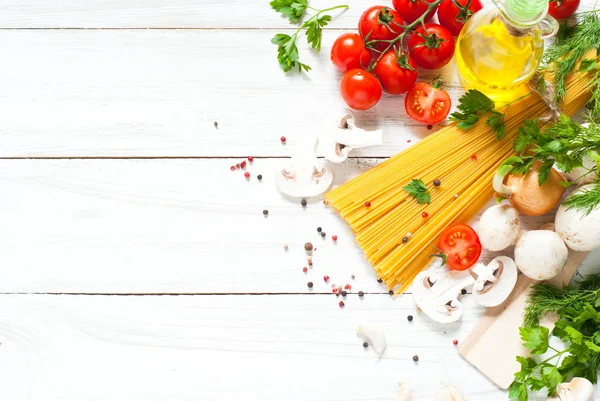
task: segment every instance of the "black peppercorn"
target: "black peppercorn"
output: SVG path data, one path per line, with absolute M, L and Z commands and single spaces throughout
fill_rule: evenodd
M 363 347 L 366 348 L 369 346 L 368 342 L 364 341 L 366 342 L 363 342 Z
M 317 232 L 320 232 L 318 233 L 322 232 L 322 228 L 321 227 L 317 227 Z
M 411 315 L 409 315 L 408 314 L 407 319 L 409 322 L 412 321 L 413 321 L 413 316 Z
M 364 296 L 364 292 L 363 291 L 359 291 L 358 294 L 359 297 L 363 297 Z
M 308 282 L 307 284 L 308 288 L 312 288 L 313 286 L 313 282 Z
M 267 216 L 269 213 L 270 212 L 266 209 L 264 210 L 263 211 L 263 215 Z
M 218 126 L 218 122 L 216 121 L 214 121 L 214 125 L 217 129 Z
M 403 237 L 402 240 L 403 243 L 405 243 L 409 240 L 408 239 L 407 237 Z
M 347 291 L 343 290 L 345 291 L 341 291 L 341 295 L 344 297 L 348 296 L 347 295 Z
M 413 361 L 417 362 L 419 359 L 418 355 L 415 355 L 412 357 Z
M 326 237 L 326 233 L 325 232 L 321 232 L 321 237 L 325 238 Z
M 433 185 L 436 186 L 436 187 L 441 185 L 441 181 L 439 179 L 435 179 L 433 182 Z
M 263 177 L 260 173 L 259 175 L 258 173 L 257 178 L 259 181 L 262 180 Z
M 394 295 L 394 291 L 392 290 L 390 290 L 389 293 L 390 296 Z
M 307 201 L 304 199 L 302 199 L 301 204 L 304 208 L 305 207 L 307 206 Z
M 462 296 L 463 295 L 467 294 L 467 290 L 466 289 L 462 289 L 461 292 Z
M 378 283 L 382 283 L 384 281 L 380 278 L 378 278 L 377 281 Z

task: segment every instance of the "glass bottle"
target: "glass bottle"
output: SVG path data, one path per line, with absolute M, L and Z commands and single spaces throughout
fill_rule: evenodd
M 461 82 L 466 89 L 476 89 L 484 93 L 499 104 L 513 100 L 527 92 L 527 83 L 539 66 L 542 56 L 544 38 L 554 35 L 558 30 L 558 22 L 547 14 L 549 0 L 493 0 L 496 7 L 481 10 L 473 15 L 464 26 L 457 40 L 456 51 L 456 59 Z

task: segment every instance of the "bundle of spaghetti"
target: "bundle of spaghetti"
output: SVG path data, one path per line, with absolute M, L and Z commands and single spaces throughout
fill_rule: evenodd
M 509 104 L 505 112 L 506 135 L 498 141 L 483 116 L 470 130 L 462 130 L 454 124 L 445 127 L 404 151 L 328 193 L 325 199 L 348 223 L 356 234 L 356 240 L 379 276 L 390 289 L 400 293 L 410 285 L 418 273 L 427 266 L 442 231 L 452 224 L 469 222 L 493 196 L 492 180 L 496 171 L 506 158 L 514 154 L 514 140 L 520 127 L 526 119 L 538 118 L 548 113 L 548 105 L 535 93 Z M 588 86 L 590 74 L 574 73 L 567 78 L 567 92 L 561 111 L 570 116 L 586 104 L 590 97 Z M 421 179 L 431 191 L 431 204 L 419 204 L 404 188 L 412 179 Z M 439 180 L 442 185 L 434 186 L 433 180 Z

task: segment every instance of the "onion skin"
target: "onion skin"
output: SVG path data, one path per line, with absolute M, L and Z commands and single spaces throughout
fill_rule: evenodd
M 528 216 L 540 216 L 549 212 L 557 205 L 566 189 L 559 183 L 566 180 L 563 175 L 554 169 L 552 169 L 546 182 L 540 187 L 538 183 L 538 172 L 542 165 L 542 162 L 535 162 L 527 173 L 523 176 L 517 175 L 507 175 L 505 180 L 506 185 L 513 188 L 513 192 L 509 199 L 510 203 L 521 213 Z

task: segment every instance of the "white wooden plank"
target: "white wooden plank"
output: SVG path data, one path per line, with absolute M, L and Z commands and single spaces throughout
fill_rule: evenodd
M 340 32 L 326 32 L 322 54 L 316 55 L 302 45 L 301 54 L 315 69 L 306 75 L 284 75 L 276 61 L 276 47 L 270 43 L 273 31 L 232 31 L 62 30 L 56 31 L 36 30 L 22 31 L 0 30 L 0 52 L 9 62 L 0 64 L 0 157 L 129 156 L 271 156 L 290 155 L 297 138 L 326 129 L 345 114 L 345 106 L 339 95 L 339 75 L 329 60 L 330 45 Z M 385 134 L 385 145 L 355 152 L 363 156 L 391 156 L 431 132 L 406 117 L 403 97 L 386 96 L 375 108 L 358 114 L 358 122 L 368 128 L 383 127 Z M 451 64 L 443 73 L 453 99 L 457 99 L 462 92 Z M 432 79 L 437 72 L 427 72 L 421 78 Z M 288 142 L 284 147 L 278 138 L 287 136 Z M 214 121 L 219 121 L 219 129 L 213 126 Z
M 416 312 L 412 298 L 408 296 L 393 299 L 382 295 L 347 298 L 344 310 L 337 306 L 338 299 L 332 295 L 310 296 L 224 296 L 130 297 L 98 296 L 0 295 L 0 375 L 3 379 L 0 388 L 0 399 L 15 401 L 94 401 L 98 400 L 169 401 L 293 400 L 323 401 L 392 400 L 399 380 L 412 382 L 415 400 L 431 400 L 439 379 L 453 380 L 469 400 L 503 401 L 508 397 L 460 358 L 452 342 L 454 338 L 461 340 L 477 321 L 482 311 L 468 296 L 463 297 L 466 311 L 461 322 L 445 326 L 434 324 Z M 356 326 L 367 322 L 380 327 L 387 336 L 388 348 L 380 361 L 371 349 L 364 349 L 355 332 Z M 405 317 L 410 314 L 416 316 L 410 324 Z M 411 361 L 414 354 L 419 356 L 418 364 Z
M 4 0 L 0 4 L 0 28 L 284 28 L 289 26 L 287 20 L 281 18 L 269 7 L 269 0 L 246 0 L 242 1 L 226 0 L 168 0 L 129 0 L 125 2 L 112 0 L 96 0 L 83 2 L 75 0 L 55 0 L 50 2 L 41 0 L 21 0 L 17 2 Z M 351 7 L 332 21 L 330 27 L 335 28 L 356 29 L 358 19 L 363 11 L 374 4 L 391 5 L 391 1 L 376 2 L 365 0 L 344 1 L 340 0 L 311 0 L 310 5 L 318 9 L 322 9 L 341 4 L 347 4 Z M 581 0 L 580 10 L 592 9 L 595 0 Z M 486 6 L 492 5 L 490 0 L 483 0 Z
M 228 167 L 240 159 L 198 160 L 194 159 L 108 160 L 87 160 L 1 160 L 0 165 L 0 276 L 0 292 L 179 293 L 309 292 L 306 283 L 312 280 L 315 284 L 312 292 L 331 292 L 330 284 L 351 284 L 354 291 L 385 292 L 385 287 L 377 282 L 374 272 L 357 246 L 347 225 L 317 198 L 306 207 L 282 199 L 274 184 L 274 175 L 286 162 L 281 159 L 258 159 L 248 168 L 253 178 L 247 183 L 241 171 L 231 172 Z M 337 185 L 373 165 L 377 161 L 357 159 L 334 167 Z M 318 250 L 313 254 L 314 266 L 306 275 L 301 268 L 307 265 L 303 244 L 310 240 Z M 584 262 L 584 271 L 597 270 L 600 265 L 600 252 L 596 252 Z M 536 228 L 553 217 L 526 219 L 525 227 Z M 328 235 L 326 239 L 320 238 L 316 230 L 320 225 Z M 323 275 L 329 275 L 332 282 L 325 284 Z M 260 172 L 264 177 L 261 183 L 255 178 Z M 270 213 L 266 219 L 261 212 L 266 208 Z M 338 241 L 334 244 L 330 237 L 338 234 Z M 289 243 L 289 252 L 284 251 L 283 243 Z M 485 254 L 484 261 L 495 255 Z

